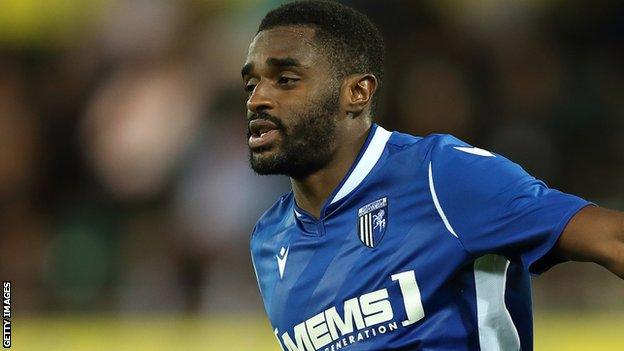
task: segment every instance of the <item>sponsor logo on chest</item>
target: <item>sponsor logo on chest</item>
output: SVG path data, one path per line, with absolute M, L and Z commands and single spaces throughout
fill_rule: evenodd
M 406 318 L 400 322 L 393 320 L 395 315 L 387 288 L 372 291 L 342 302 L 342 314 L 333 306 L 319 313 L 296 325 L 291 329 L 282 333 L 276 328 L 274 332 L 283 350 L 294 351 L 334 351 L 363 340 L 379 337 L 384 334 L 393 332 L 402 327 L 410 326 L 426 316 L 422 305 L 420 291 L 417 284 L 414 271 L 411 270 L 391 275 L 391 279 L 399 285 L 402 295 Z

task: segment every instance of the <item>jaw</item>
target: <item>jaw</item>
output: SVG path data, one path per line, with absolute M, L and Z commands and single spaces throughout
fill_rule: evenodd
M 280 157 L 279 147 L 273 146 L 267 149 L 263 149 L 249 150 L 249 161 L 252 169 L 257 173 L 262 175 L 275 174 L 280 174 L 280 171 L 277 172 L 276 165 L 280 163 L 278 160 Z

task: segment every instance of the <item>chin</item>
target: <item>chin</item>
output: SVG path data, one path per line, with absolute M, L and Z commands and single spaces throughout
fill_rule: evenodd
M 279 158 L 277 152 L 273 150 L 261 150 L 251 151 L 250 149 L 249 159 L 251 167 L 257 174 L 261 175 L 282 174 L 281 165 L 277 158 Z

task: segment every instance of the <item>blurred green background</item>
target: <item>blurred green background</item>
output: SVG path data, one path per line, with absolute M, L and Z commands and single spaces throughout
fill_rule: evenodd
M 290 185 L 285 178 L 255 176 L 248 167 L 245 137 L 245 95 L 239 73 L 249 44 L 264 13 L 283 1 L 247 0 L 92 0 L 1 0 L 0 5 L 0 278 L 13 281 L 13 343 L 15 350 L 275 350 L 279 349 L 263 312 L 247 248 L 254 220 Z M 503 0 L 445 0 L 397 1 L 343 1 L 368 14 L 382 31 L 387 43 L 387 70 L 377 121 L 387 128 L 416 134 L 451 133 L 473 144 L 505 155 L 551 186 L 624 211 L 624 1 Z M 534 279 L 536 350 L 624 350 L 624 282 L 594 264 L 566 263 Z

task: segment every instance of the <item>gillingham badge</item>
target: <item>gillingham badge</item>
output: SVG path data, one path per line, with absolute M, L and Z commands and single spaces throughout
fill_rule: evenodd
M 372 248 L 376 247 L 379 244 L 385 233 L 387 225 L 388 213 L 388 204 L 387 197 L 383 197 L 364 206 L 358 210 L 358 233 L 360 241 L 366 246 Z

